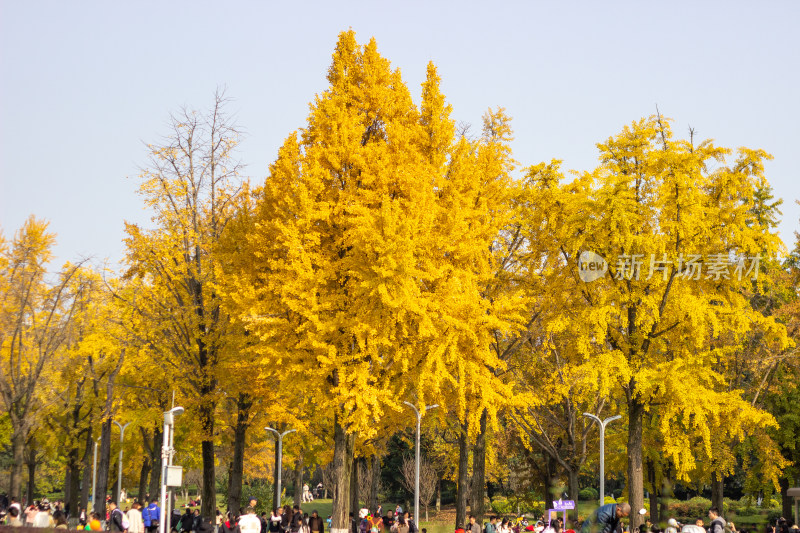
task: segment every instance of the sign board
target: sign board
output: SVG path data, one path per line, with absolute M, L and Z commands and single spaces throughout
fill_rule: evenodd
M 182 484 L 182 466 L 166 466 L 165 471 L 165 485 L 169 487 L 180 487 Z
M 554 510 L 558 511 L 562 511 L 571 510 L 575 509 L 575 501 L 571 500 L 558 500 L 553 502 Z

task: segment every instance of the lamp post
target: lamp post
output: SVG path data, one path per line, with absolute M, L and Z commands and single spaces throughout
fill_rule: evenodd
M 275 429 L 270 427 L 265 427 L 266 430 L 273 432 L 276 436 L 278 447 L 278 457 L 276 475 L 276 488 L 274 508 L 276 509 L 280 507 L 282 466 L 282 441 L 284 436 L 292 432 L 296 431 L 296 429 L 287 430 L 282 433 Z
M 116 498 L 118 505 L 120 504 L 119 500 L 121 496 L 122 470 L 123 466 L 123 447 L 124 433 L 126 428 L 130 425 L 130 422 L 125 424 L 124 426 L 115 420 L 113 422 L 120 430 L 120 446 L 119 457 L 118 478 Z
M 604 440 L 605 426 L 609 423 L 622 417 L 621 415 L 617 415 L 601 420 L 598 416 L 588 413 L 583 413 L 583 415 L 592 419 L 600 425 L 600 442 L 599 446 L 600 464 L 600 474 L 599 472 L 600 481 L 599 500 L 600 506 L 604 506 Z
M 95 504 L 96 498 L 96 477 L 97 457 L 98 443 L 100 439 L 99 437 L 94 443 L 93 469 L 92 484 L 92 506 L 96 505 Z
M 163 434 L 161 480 L 160 493 L 160 508 L 159 533 L 165 533 L 166 529 L 166 478 L 167 468 L 171 463 L 172 454 L 174 453 L 173 444 L 174 416 L 184 412 L 184 407 L 175 407 L 164 413 L 164 423 Z
M 415 483 L 414 506 L 414 511 L 413 518 L 416 524 L 419 524 L 419 489 L 420 467 L 420 440 L 421 418 L 422 414 L 412 403 L 405 401 L 404 403 L 413 409 L 416 415 L 417 420 L 416 431 L 415 458 Z M 426 406 L 424 411 L 438 407 L 438 403 L 433 405 Z

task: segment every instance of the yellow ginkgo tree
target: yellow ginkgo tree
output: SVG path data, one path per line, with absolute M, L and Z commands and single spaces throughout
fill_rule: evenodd
M 530 167 L 527 183 L 531 241 L 539 243 L 539 253 L 531 257 L 530 270 L 545 281 L 541 295 L 549 304 L 541 323 L 549 338 L 560 339 L 559 348 L 569 357 L 574 380 L 588 382 L 603 395 L 620 399 L 627 426 L 627 477 L 630 505 L 635 509 L 643 507 L 644 432 L 647 421 L 654 420 L 661 439 L 663 458 L 673 463 L 678 479 L 686 479 L 700 460 L 713 461 L 716 440 L 732 438 L 775 423 L 771 416 L 746 402 L 740 390 L 729 388 L 718 368 L 729 352 L 719 341 L 757 328 L 765 333 L 761 342 L 779 349 L 788 343 L 783 327 L 753 308 L 747 296 L 768 278 L 759 260 L 776 255 L 782 246 L 777 234 L 754 210 L 756 193 L 765 186 L 764 162 L 770 156 L 762 151 L 741 148 L 735 153 L 712 142 L 674 139 L 668 121 L 657 115 L 631 123 L 618 134 L 599 144 L 600 164 L 595 170 L 579 174 L 571 181 L 563 179 L 557 162 Z M 642 519 L 634 514 L 633 526 Z
M 228 280 L 231 301 L 250 332 L 261 340 L 257 349 L 264 364 L 281 366 L 287 375 L 309 375 L 324 383 L 323 392 L 314 397 L 318 409 L 329 412 L 333 421 L 334 453 L 333 533 L 345 533 L 349 527 L 350 489 L 356 440 L 372 440 L 390 417 L 413 423 L 404 400 L 423 406 L 438 401 L 465 421 L 468 416 L 479 422 L 485 409 L 497 412 L 496 395 L 466 391 L 466 378 L 475 383 L 499 364 L 490 351 L 492 333 L 513 328 L 514 316 L 506 294 L 490 299 L 484 294 L 495 271 L 492 247 L 504 219 L 491 213 L 506 206 L 501 201 L 508 183 L 507 123 L 499 113 L 487 120 L 489 131 L 482 146 L 457 137 L 433 67 L 429 67 L 421 109 L 414 104 L 398 70 L 379 54 L 374 40 L 361 47 L 351 30 L 340 35 L 328 74 L 329 87 L 314 99 L 305 129 L 286 139 L 263 187 L 257 190 L 251 228 L 241 244 L 241 268 Z

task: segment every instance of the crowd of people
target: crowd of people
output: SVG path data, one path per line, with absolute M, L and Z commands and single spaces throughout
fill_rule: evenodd
M 752 533 L 737 530 L 735 524 L 724 519 L 719 509 L 713 507 L 709 510 L 707 527 L 703 518 L 696 519 L 693 524 L 682 524 L 670 517 L 665 530 L 645 519 L 646 509 L 639 510 L 645 523 L 632 531 L 625 527 L 623 520 L 631 515 L 631 506 L 626 503 L 614 503 L 599 507 L 580 524 L 565 524 L 560 516 L 529 520 L 525 516 L 514 518 L 490 516 L 482 524 L 472 515 L 463 527 L 456 528 L 455 533 L 695 533 Z M 124 510 L 108 498 L 106 516 L 80 509 L 73 518 L 60 500 L 53 504 L 46 498 L 23 506 L 16 498 L 6 499 L 0 496 L 0 525 L 57 529 L 73 529 L 89 531 L 110 531 L 114 533 L 158 533 L 160 529 L 161 510 L 156 499 L 146 499 L 141 503 L 136 500 Z M 201 517 L 199 509 L 186 505 L 184 510 L 174 509 L 168 518 L 165 530 L 171 533 L 324 533 L 331 530 L 331 516 L 323 519 L 315 509 L 310 515 L 297 505 L 275 509 L 270 513 L 256 514 L 257 500 L 251 499 L 247 507 L 223 514 L 218 509 L 213 517 Z M 357 516 L 350 514 L 350 533 L 427 533 L 427 529 L 418 527 L 414 516 L 398 506 L 385 512 L 380 505 L 374 512 L 362 507 Z M 781 517 L 777 522 L 766 526 L 764 533 L 798 533 L 798 526 Z M 305 485 L 304 500 L 313 498 Z

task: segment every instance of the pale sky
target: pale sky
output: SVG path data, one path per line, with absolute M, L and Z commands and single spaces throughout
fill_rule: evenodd
M 766 168 L 776 196 L 784 199 L 781 236 L 790 248 L 800 227 L 800 181 L 798 177 L 800 49 L 800 2 L 755 2 L 407 2 L 180 2 L 58 2 L 0 0 L 0 227 L 9 238 L 30 214 L 49 220 L 58 237 L 58 262 L 88 256 L 115 261 L 123 257 L 123 220 L 148 224 L 141 197 L 136 195 L 138 168 L 147 161 L 143 142 L 157 142 L 166 131 L 167 115 L 183 106 L 207 109 L 218 86 L 225 86 L 239 125 L 247 131 L 240 156 L 252 181 L 262 182 L 282 140 L 306 121 L 309 101 L 326 86 L 325 76 L 339 31 L 353 27 L 361 44 L 374 35 L 381 53 L 400 69 L 417 102 L 429 59 L 439 67 L 443 91 L 454 108 L 454 118 L 478 126 L 487 107 L 503 106 L 514 119 L 514 155 L 523 167 L 557 157 L 566 169 L 589 170 L 598 164 L 595 144 L 618 132 L 623 125 L 661 109 L 681 137 L 692 127 L 700 139 L 711 137 L 721 146 L 762 148 L 776 156 Z

